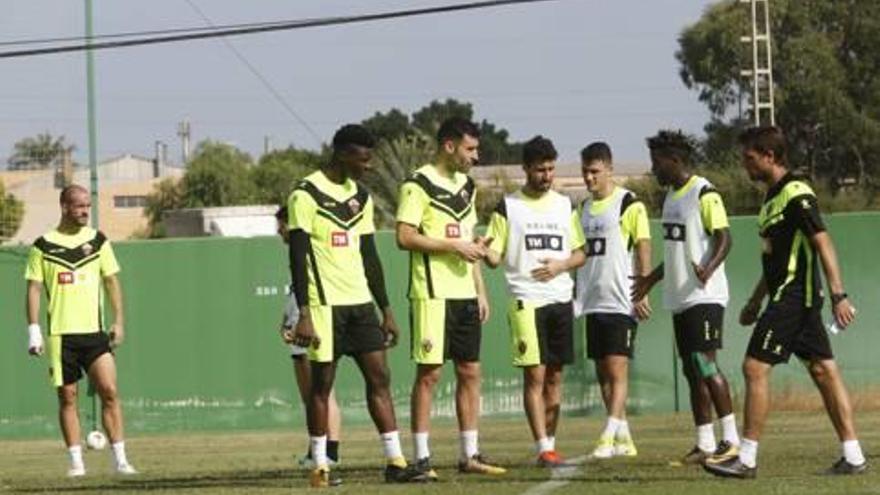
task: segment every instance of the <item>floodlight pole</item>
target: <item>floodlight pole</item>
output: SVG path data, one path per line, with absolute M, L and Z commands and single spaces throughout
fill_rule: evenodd
M 94 53 L 93 49 L 87 49 L 86 54 L 87 96 L 87 114 L 90 180 L 91 204 L 91 224 L 96 230 L 99 224 L 98 191 L 98 183 L 96 139 L 95 102 L 94 73 Z M 92 0 L 85 0 L 85 33 L 87 45 L 91 45 L 93 40 Z
M 741 75 L 751 79 L 752 93 L 752 121 L 755 126 L 768 125 L 775 125 L 775 111 L 770 24 L 769 0 L 740 0 L 740 3 L 750 4 L 751 34 L 740 38 L 742 42 L 751 44 L 752 68 L 748 70 L 742 70 Z M 763 15 L 759 15 L 759 3 L 762 4 Z M 767 113 L 768 119 L 762 119 L 762 113 Z
M 97 165 L 95 105 L 94 74 L 94 52 L 89 48 L 86 52 L 87 98 L 87 117 L 89 150 L 90 189 L 91 203 L 90 222 L 93 228 L 97 230 L 99 225 L 99 215 L 98 176 Z M 91 46 L 93 39 L 92 0 L 85 0 L 85 29 L 86 43 Z M 91 402 L 91 430 L 97 430 L 97 400 L 95 396 L 94 384 L 90 380 L 89 387 Z

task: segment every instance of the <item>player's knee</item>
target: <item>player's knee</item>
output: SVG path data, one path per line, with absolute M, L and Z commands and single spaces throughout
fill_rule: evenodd
M 77 403 L 77 392 L 76 388 L 61 387 L 58 391 L 58 395 L 59 405 L 62 407 L 75 407 Z
M 110 405 L 116 403 L 118 400 L 118 390 L 115 384 L 111 384 L 107 385 L 103 385 L 98 389 L 98 393 L 104 406 Z
M 426 388 L 433 388 L 438 382 L 440 377 L 439 373 L 428 372 L 430 373 L 421 373 L 417 376 L 416 381 L 416 386 Z
M 823 382 L 830 379 L 832 370 L 830 370 L 825 361 L 815 360 L 806 362 L 805 365 L 812 378 L 818 382 Z
M 755 359 L 747 358 L 743 364 L 742 369 L 744 377 L 749 381 L 755 381 L 762 380 L 766 373 L 767 366 Z
M 717 364 L 714 359 L 701 352 L 693 352 L 690 356 L 693 368 L 701 379 L 712 379 L 720 374 Z

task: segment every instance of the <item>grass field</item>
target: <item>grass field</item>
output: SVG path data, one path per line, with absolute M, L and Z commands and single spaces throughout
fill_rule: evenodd
M 750 481 L 714 479 L 695 466 L 671 467 L 669 463 L 692 446 L 692 432 L 687 414 L 630 418 L 640 455 L 636 458 L 584 463 L 575 468 L 555 473 L 532 466 L 531 445 L 524 418 L 491 419 L 483 422 L 480 443 L 487 454 L 512 469 L 506 476 L 491 478 L 458 474 L 453 468 L 458 446 L 454 425 L 446 422 L 436 424 L 431 444 L 442 482 L 429 485 L 390 486 L 380 483 L 381 453 L 374 431 L 362 425 L 345 431 L 341 453 L 344 465 L 339 471 L 345 485 L 332 489 L 333 493 L 382 494 L 434 493 L 439 494 L 579 494 L 584 493 L 705 495 L 760 493 L 787 494 L 880 493 L 880 476 L 876 470 L 854 477 L 832 477 L 820 475 L 839 455 L 839 446 L 827 419 L 820 412 L 774 413 L 760 448 L 758 480 Z M 130 459 L 143 473 L 126 479 L 111 475 L 109 452 L 86 452 L 88 477 L 72 481 L 65 478 L 66 456 L 58 440 L 0 441 L 0 493 L 282 493 L 315 491 L 306 488 L 305 473 L 294 468 L 293 454 L 304 450 L 304 434 L 279 431 L 212 434 L 179 434 L 131 438 L 126 441 Z M 570 458 L 585 456 L 601 426 L 601 418 L 564 418 L 557 447 Z M 875 469 L 879 458 L 871 455 L 872 447 L 880 444 L 880 416 L 874 411 L 857 416 L 862 442 Z M 404 451 L 410 453 L 411 446 L 408 434 L 404 438 Z

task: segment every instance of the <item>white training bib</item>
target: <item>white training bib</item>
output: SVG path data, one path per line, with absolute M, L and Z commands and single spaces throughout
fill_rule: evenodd
M 694 272 L 693 264 L 703 264 L 711 258 L 711 234 L 707 232 L 702 220 L 700 202 L 702 191 L 713 186 L 704 177 L 694 176 L 693 183 L 687 191 L 679 195 L 673 190 L 668 191 L 664 200 L 662 220 L 664 244 L 664 273 L 663 284 L 664 306 L 676 314 L 698 304 L 719 304 L 725 307 L 728 301 L 728 285 L 723 262 L 716 270 L 705 286 L 700 283 Z

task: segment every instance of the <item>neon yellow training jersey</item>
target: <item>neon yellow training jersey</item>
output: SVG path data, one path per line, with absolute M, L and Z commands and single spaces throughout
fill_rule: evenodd
M 342 184 L 333 183 L 319 170 L 302 179 L 288 198 L 289 230 L 301 229 L 310 236 L 311 252 L 307 253 L 309 285 L 308 290 L 310 306 L 365 304 L 372 301 L 365 274 L 360 250 L 361 236 L 374 233 L 373 202 L 367 190 L 349 178 Z
M 103 306 L 102 278 L 118 273 L 120 269 L 110 243 L 102 232 L 83 226 L 78 233 L 72 235 L 53 230 L 37 239 L 30 250 L 24 279 L 43 283 L 48 299 L 48 335 L 61 335 L 93 333 L 103 330 L 102 312 Z
M 442 176 L 434 165 L 428 164 L 416 170 L 401 186 L 396 221 L 416 226 L 425 236 L 436 239 L 469 240 L 473 238 L 477 219 L 475 203 L 476 189 L 473 179 L 458 171 L 451 177 Z M 467 299 L 477 297 L 473 275 L 473 266 L 454 253 L 429 254 L 411 251 L 410 299 Z

